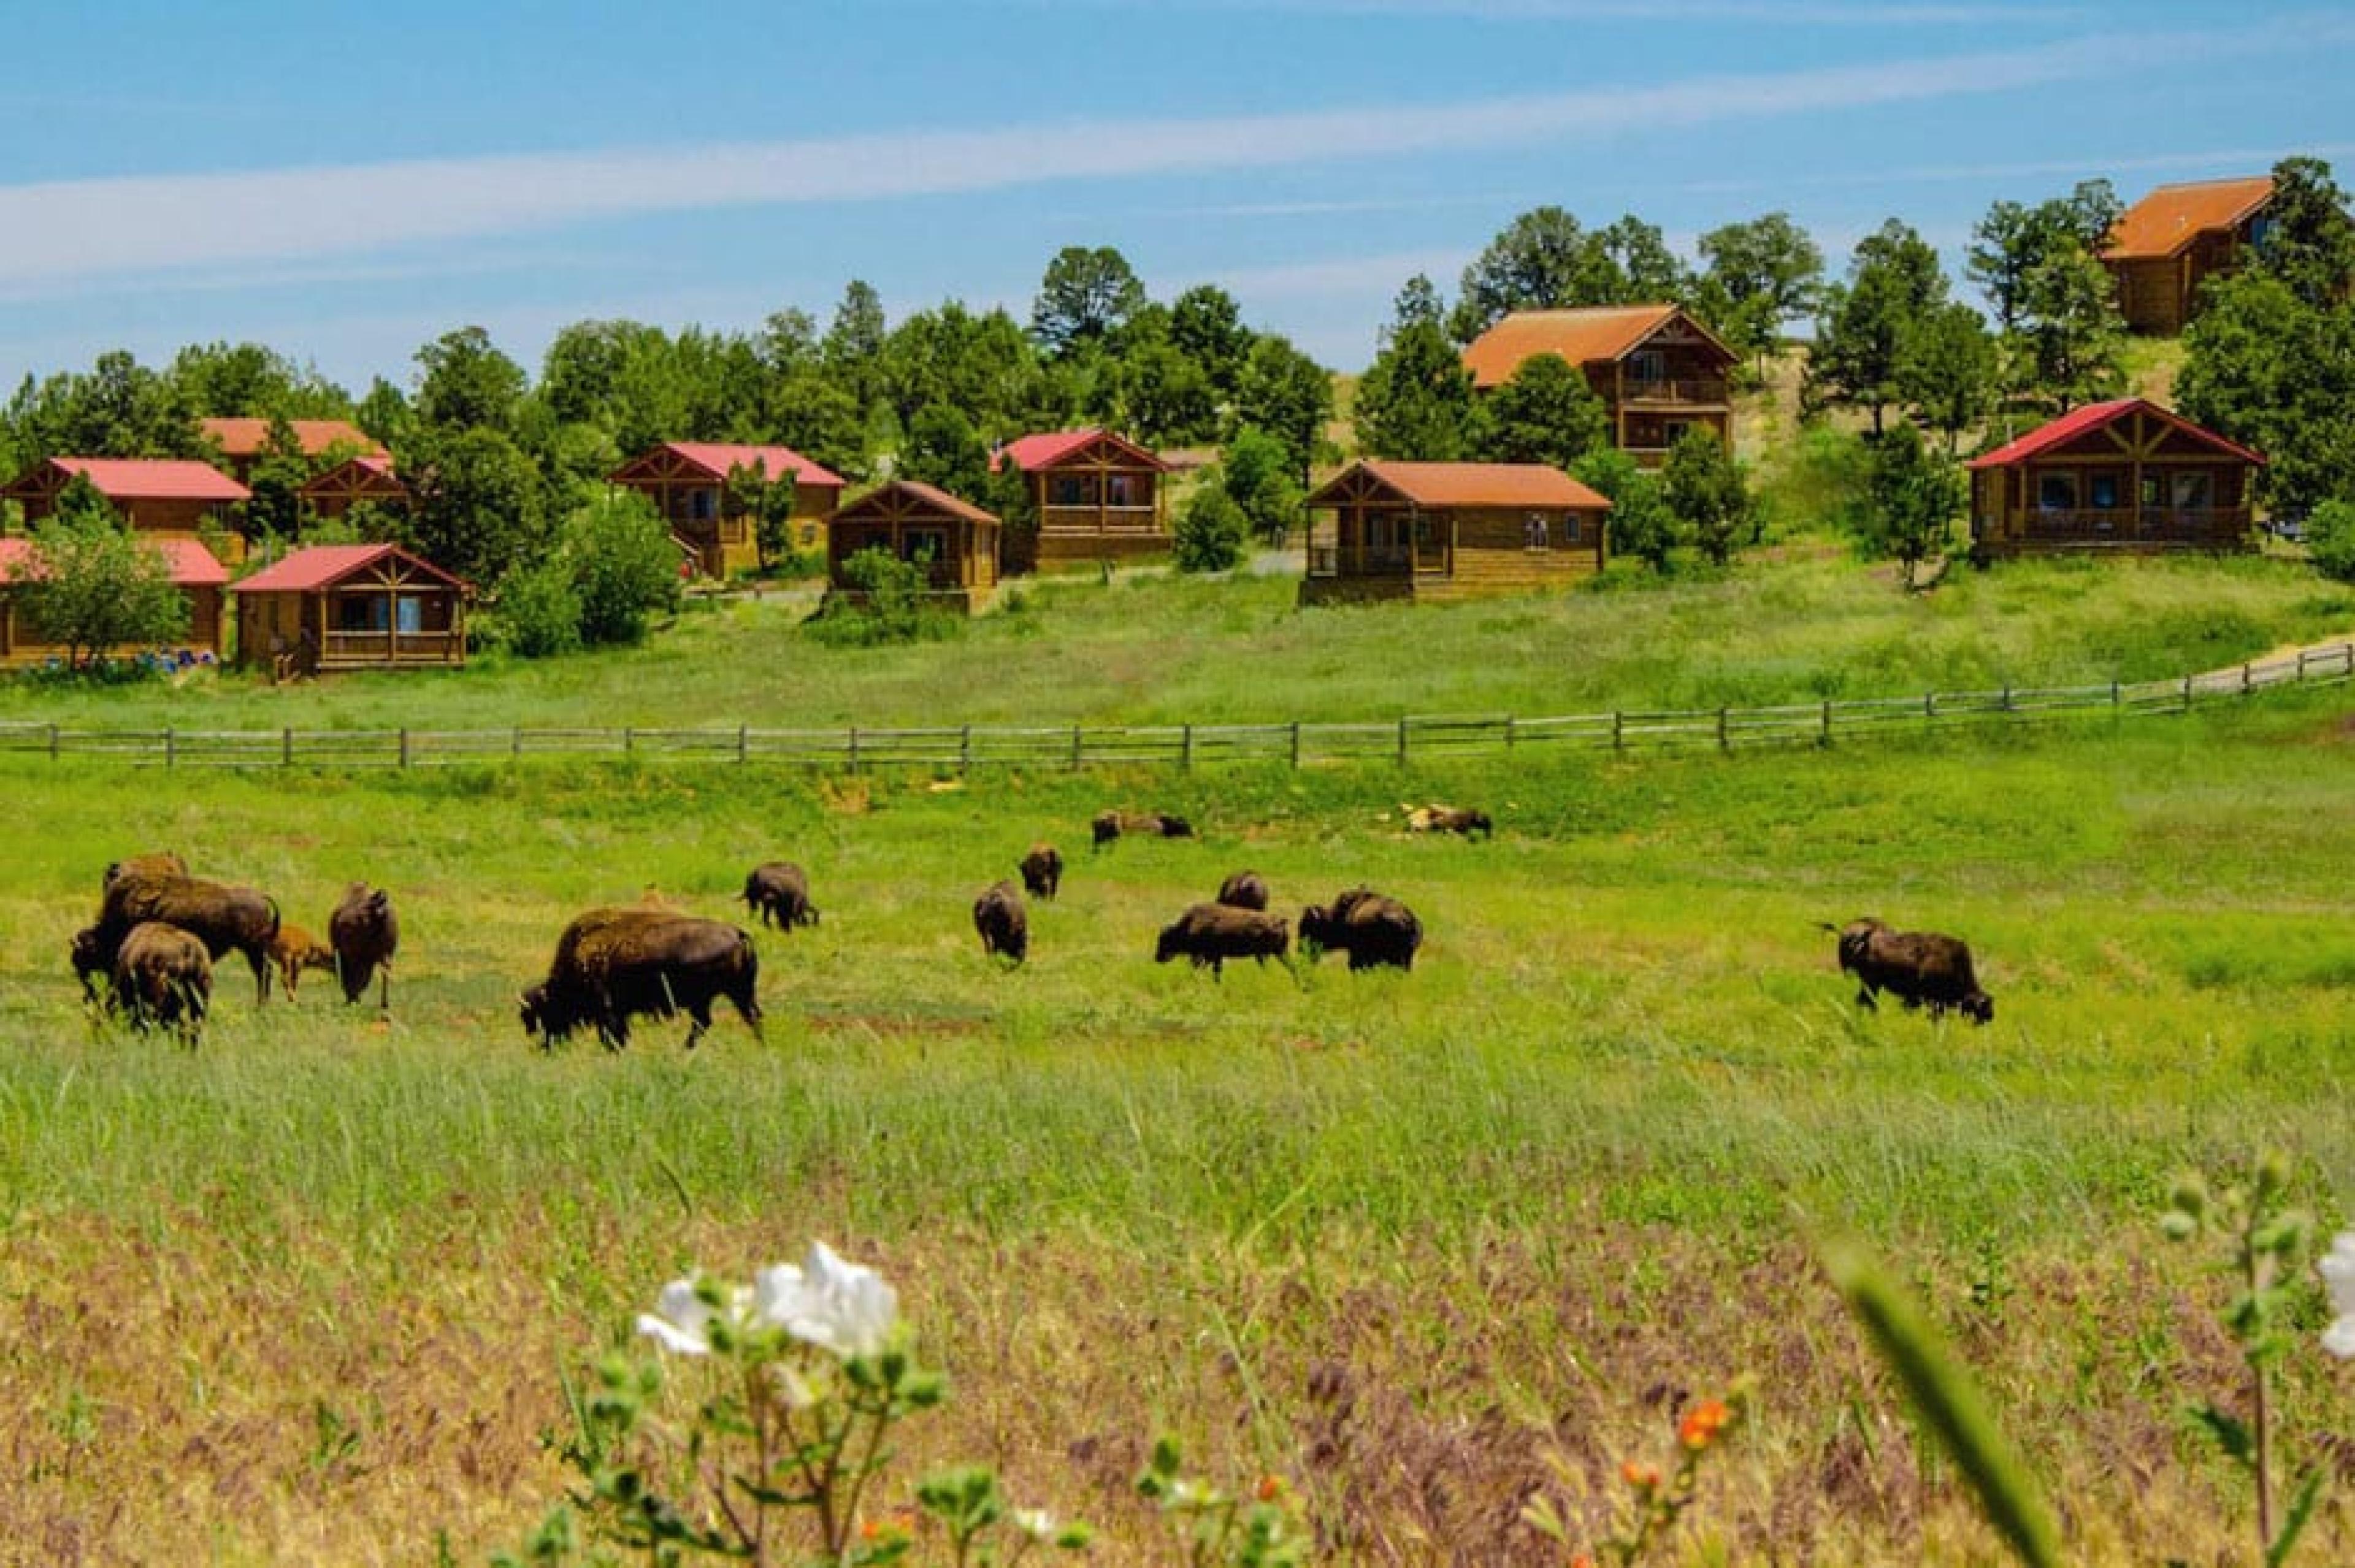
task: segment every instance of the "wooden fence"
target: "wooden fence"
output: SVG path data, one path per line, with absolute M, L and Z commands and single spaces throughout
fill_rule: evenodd
M 1912 697 L 1704 709 L 1631 710 L 1538 718 L 1509 716 L 1405 717 L 1393 721 L 1194 725 L 771 729 L 569 728 L 215 731 L 80 729 L 40 723 L 0 723 L 0 754 L 97 759 L 162 767 L 406 768 L 552 758 L 628 758 L 656 762 L 778 764 L 834 771 L 910 767 L 949 774 L 995 767 L 1079 769 L 1107 765 L 1309 764 L 1572 750 L 1624 752 L 1806 745 L 2105 711 L 2121 715 L 2171 713 L 2287 685 L 2355 680 L 2355 642 L 2174 679 L 2095 686 L 1927 693 Z

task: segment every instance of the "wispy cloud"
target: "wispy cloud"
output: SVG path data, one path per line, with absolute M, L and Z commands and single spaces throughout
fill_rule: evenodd
M 1504 22 L 1643 22 L 1667 25 L 1703 21 L 1808 27 L 1885 27 L 2019 26 L 2064 27 L 2083 21 L 2089 8 L 2083 5 L 2027 3 L 2017 0 L 1082 0 L 1082 4 L 1130 9 L 1289 12 L 1297 14 L 1439 17 Z
M 2346 21 L 2289 18 L 2237 30 L 2078 39 L 1999 51 L 1421 107 L 1401 105 L 1198 120 L 1137 120 L 560 155 L 491 156 L 180 176 L 115 177 L 0 187 L 0 289 L 113 273 L 274 263 L 506 234 L 627 216 L 759 205 L 870 201 L 978 192 L 1050 182 L 1274 167 L 1455 152 L 1693 125 L 1997 92 L 2241 53 L 2314 47 L 2318 32 L 2355 37 Z

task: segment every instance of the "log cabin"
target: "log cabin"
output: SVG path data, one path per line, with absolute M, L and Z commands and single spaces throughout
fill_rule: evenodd
M 1973 551 L 1983 559 L 2027 553 L 2230 551 L 2249 549 L 2253 538 L 2252 485 L 2265 457 L 2140 398 L 2130 398 L 2083 406 L 1970 462 Z
M 740 468 L 756 470 L 773 484 L 792 475 L 795 487 L 790 530 L 794 549 L 822 550 L 828 521 L 840 504 L 845 480 L 821 465 L 782 445 L 673 442 L 648 450 L 608 475 L 608 483 L 645 495 L 705 576 L 721 578 L 759 568 L 759 552 L 752 522 L 730 498 L 727 486 L 730 473 Z
M 1116 560 L 1167 551 L 1169 543 L 1161 482 L 1169 466 L 1156 453 L 1107 430 L 1090 429 L 1026 435 L 1007 444 L 992 456 L 992 472 L 1010 467 L 1025 476 L 1037 528 L 1009 531 L 1007 571 L 1020 571 L 1059 563 Z
M 239 663 L 270 669 L 280 677 L 357 670 L 463 666 L 465 660 L 464 603 L 468 588 L 462 580 L 390 543 L 315 546 L 301 549 L 236 583 Z
M 2115 227 L 2101 259 L 2115 281 L 2118 307 L 2131 331 L 2152 336 L 2178 336 L 2197 311 L 2200 287 L 2208 279 L 2235 272 L 2252 248 L 2264 242 L 2275 190 L 2270 176 L 2161 186 L 2126 209 Z
M 1684 432 L 1697 425 L 1712 431 L 1732 450 L 1731 373 L 1740 357 L 1686 311 L 1672 304 L 1512 312 L 1477 336 L 1463 352 L 1476 391 L 1492 391 L 1512 379 L 1524 360 L 1550 352 L 1580 368 L 1606 410 L 1613 443 L 1646 467 L 1658 467 Z
M 177 459 L 123 459 L 59 456 L 37 464 L 0 490 L 0 496 L 20 502 L 28 526 L 55 515 L 59 496 L 76 477 L 86 478 L 137 533 L 153 538 L 197 540 L 208 536 L 218 539 L 232 566 L 244 560 L 245 539 L 234 530 L 236 511 L 251 495 L 242 485 L 204 462 Z
M 255 468 L 266 454 L 272 421 L 261 418 L 208 418 L 198 421 L 199 432 L 220 453 L 219 466 L 240 483 L 250 484 Z M 314 470 L 330 453 L 385 457 L 388 453 L 382 444 L 351 423 L 337 420 L 293 420 L 288 421 L 302 455 Z
M 229 571 L 203 543 L 191 539 L 165 537 L 146 539 L 165 559 L 172 581 L 188 604 L 188 624 L 185 635 L 162 649 L 119 648 L 107 651 L 117 657 L 145 651 L 218 661 L 223 655 L 223 592 L 229 581 Z M 39 550 L 36 541 L 20 537 L 0 538 L 0 665 L 24 666 L 65 659 L 68 649 L 44 639 L 23 617 L 10 587 L 18 577 L 39 571 Z
M 298 488 L 298 498 L 313 516 L 326 520 L 340 520 L 360 504 L 390 513 L 406 510 L 411 499 L 411 491 L 394 473 L 389 457 L 364 454 L 351 457 L 316 475 Z
M 1306 496 L 1310 547 L 1299 601 L 1304 604 L 1393 599 L 1444 601 L 1570 584 L 1601 571 L 1607 558 L 1607 498 L 1559 470 L 1540 464 L 1361 461 L 1355 464 Z
M 830 594 L 856 599 L 859 593 L 844 577 L 844 565 L 861 549 L 879 549 L 900 560 L 925 565 L 929 596 L 941 606 L 969 613 L 986 602 L 1000 576 L 1001 521 L 993 514 L 927 484 L 894 479 L 833 515 L 827 531 Z

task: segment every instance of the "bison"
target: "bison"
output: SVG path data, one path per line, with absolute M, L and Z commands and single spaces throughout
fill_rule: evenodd
M 773 860 L 758 866 L 747 875 L 741 897 L 750 911 L 759 915 L 764 926 L 773 923 L 789 931 L 797 926 L 819 924 L 820 913 L 810 900 L 806 875 L 797 864 Z
M 282 923 L 269 948 L 271 961 L 290 1000 L 297 995 L 300 974 L 308 968 L 333 972 L 337 965 L 335 952 L 301 926 Z
M 984 891 L 973 903 L 973 921 L 986 956 L 1003 956 L 1018 966 L 1027 958 L 1028 942 L 1027 914 L 1022 896 L 1011 880 L 1001 880 Z
M 357 881 L 348 884 L 345 895 L 329 918 L 328 932 L 333 962 L 347 1005 L 359 1001 L 372 978 L 378 978 L 378 1011 L 389 1012 L 389 969 L 399 948 L 399 923 L 387 891 Z
M 1098 814 L 1092 821 L 1092 848 L 1099 850 L 1125 835 L 1179 838 L 1195 837 L 1193 826 L 1184 817 L 1164 813 L 1143 813 L 1107 809 Z
M 200 938 L 162 921 L 144 921 L 133 925 L 119 945 L 112 967 L 112 993 L 115 1005 L 137 1031 L 158 1026 L 175 1029 L 190 1048 L 198 1043 L 209 1000 L 212 968 L 205 943 Z
M 1346 953 L 1351 971 L 1384 965 L 1411 970 L 1423 933 L 1419 920 L 1402 901 L 1361 887 L 1338 895 L 1329 906 L 1309 906 L 1301 912 L 1298 928 L 1303 944 L 1319 953 L 1329 948 Z
M 562 933 L 546 979 L 522 993 L 520 1017 L 527 1035 L 550 1047 L 584 1025 L 593 1027 L 607 1048 L 618 1051 L 628 1044 L 630 1019 L 639 1014 L 668 1019 L 683 1009 L 692 1021 L 686 1043 L 691 1050 L 711 1026 L 710 1006 L 715 997 L 727 998 L 758 1040 L 762 1018 L 756 996 L 758 960 L 750 933 L 727 923 L 639 906 L 594 910 L 574 920 Z
M 127 876 L 158 876 L 186 877 L 189 873 L 186 861 L 175 852 L 152 852 L 130 856 L 108 865 L 102 877 L 102 889 Z
M 96 930 L 98 948 L 110 964 L 130 929 L 143 922 L 156 921 L 177 927 L 202 941 L 211 960 L 233 949 L 244 955 L 256 979 L 258 1000 L 267 1003 L 270 985 L 271 945 L 281 924 L 277 902 L 260 891 L 181 875 L 122 872 L 107 882 Z
M 1970 950 L 1962 940 L 1937 933 L 1896 931 L 1876 918 L 1862 917 L 1839 929 L 1824 923 L 1821 929 L 1837 933 L 1839 967 L 1859 979 L 1858 1004 L 1877 1010 L 1877 994 L 1884 989 L 1897 997 L 1909 1011 L 1926 1006 L 1934 1019 L 1952 1007 L 1977 1024 L 1991 1022 L 1995 1004 L 1976 980 Z
M 1461 808 L 1433 803 L 1419 806 L 1402 806 L 1408 831 L 1416 833 L 1450 832 L 1467 837 L 1477 835 L 1485 837 L 1493 836 L 1493 823 L 1486 812 L 1474 808 Z
M 1018 868 L 1026 891 L 1031 896 L 1050 901 L 1058 894 L 1064 860 L 1053 845 L 1042 841 L 1033 844 L 1019 863 Z
M 1163 964 L 1179 956 L 1188 957 L 1196 968 L 1208 966 L 1220 979 L 1225 960 L 1251 958 L 1262 965 L 1272 956 L 1289 968 L 1290 933 L 1284 919 L 1263 912 L 1214 902 L 1192 905 L 1174 923 L 1159 931 L 1155 961 Z
M 113 961 L 102 944 L 100 928 L 92 925 L 77 932 L 69 943 L 69 958 L 86 1001 L 95 1002 L 101 999 L 102 985 L 111 978 Z
M 1221 884 L 1215 901 L 1219 904 L 1240 909 L 1263 912 L 1269 907 L 1270 892 L 1264 880 L 1256 871 L 1245 869 L 1231 874 Z

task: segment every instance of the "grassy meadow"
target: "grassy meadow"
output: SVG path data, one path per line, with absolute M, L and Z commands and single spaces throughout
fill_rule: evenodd
M 1126 1489 L 1156 1431 L 1173 1430 L 1213 1473 L 1291 1475 L 1339 1562 L 1541 1561 L 1515 1509 L 1559 1449 L 1593 1486 L 1572 1505 L 1600 1523 L 1617 1457 L 1665 1444 L 1677 1401 L 1756 1372 L 1765 1413 L 1713 1477 L 1691 1560 L 1985 1563 L 1994 1552 L 1815 1267 L 1819 1237 L 1865 1235 L 1949 1326 L 2067 1510 L 2085 1561 L 2216 1560 L 2245 1529 L 2245 1495 L 2185 1431 L 2180 1402 L 2232 1389 L 2218 1279 L 2154 1227 L 2171 1172 L 2288 1149 L 2303 1199 L 2338 1221 L 2355 1210 L 2345 784 L 2355 752 L 2344 691 L 2308 691 L 2184 720 L 1772 756 L 1132 778 L 1003 777 L 969 786 L 617 767 L 344 779 L 14 769 L 16 850 L 0 910 L 0 1282 L 11 1324 L 0 1379 L 0 1537 L 59 1561 L 475 1561 L 538 1519 L 562 1482 L 538 1438 L 561 1424 L 560 1381 L 691 1261 L 742 1275 L 823 1236 L 887 1273 L 955 1394 L 906 1431 L 905 1470 L 959 1456 L 1002 1463 L 1021 1496 L 1102 1523 L 1108 1561 L 1155 1561 L 1156 1525 Z M 198 1053 L 89 1028 L 62 958 L 112 855 L 158 845 L 274 891 L 314 926 L 350 876 L 395 888 L 406 933 L 389 1025 L 311 987 L 258 1011 L 242 966 L 219 976 L 215 1024 Z M 808 865 L 824 924 L 762 937 L 766 1044 L 729 1019 L 691 1056 L 656 1025 L 627 1054 L 527 1049 L 511 1002 L 573 910 L 647 891 L 723 916 L 749 863 L 782 852 Z M 1192 973 L 1148 962 L 1155 926 L 1247 862 L 1292 906 L 1363 878 L 1409 900 L 1430 933 L 1413 975 Z M 1853 1009 L 1817 923 L 1868 911 L 1969 933 L 1999 1011 L 1987 1029 Z M 964 909 L 1040 833 L 1076 851 L 1062 901 L 1034 910 L 1034 962 L 1008 974 L 982 960 Z M 2307 1341 L 2288 1360 L 2284 1408 L 2297 1439 L 2355 1428 L 2355 1388 Z M 1084 849 L 1085 816 L 1109 799 L 1186 811 L 1205 839 Z M 1494 843 L 1409 839 L 1386 816 L 1409 793 L 1489 803 Z M 2355 1551 L 2343 1500 L 2320 1521 L 2312 1561 Z

